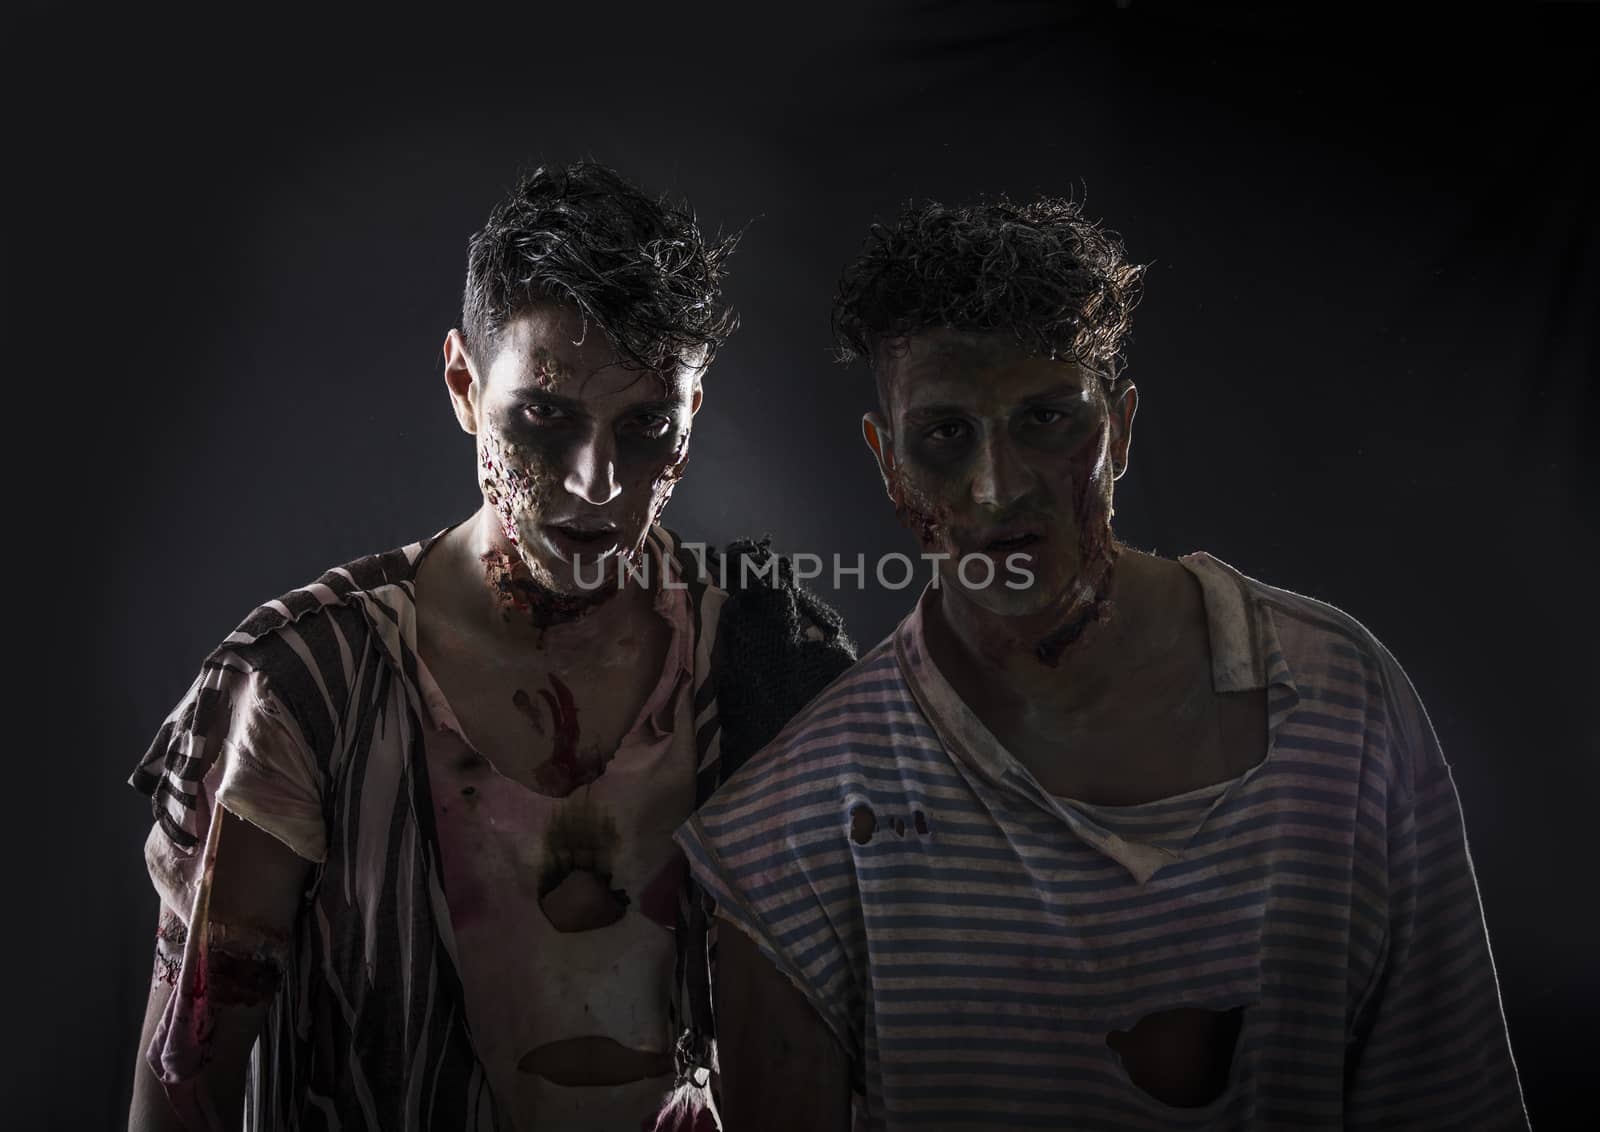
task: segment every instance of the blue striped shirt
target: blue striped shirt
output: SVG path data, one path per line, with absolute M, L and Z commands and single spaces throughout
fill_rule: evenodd
M 892 635 L 823 693 L 680 830 L 678 838 L 722 919 L 741 928 L 811 1001 L 849 1054 L 867 1128 L 1077 1128 L 1171 1130 L 1209 1128 L 1523 1128 L 1527 1126 L 1454 784 L 1419 699 L 1395 660 L 1360 624 L 1331 606 L 1253 581 L 1205 554 L 1182 559 L 1204 591 L 1217 692 L 1267 691 L 1267 757 L 1239 778 L 1140 806 L 1093 806 L 1051 796 L 959 700 L 926 655 L 919 606 Z M 1243 1011 L 1225 1091 L 1203 1108 L 1172 1107 L 1136 1086 L 1105 1038 L 1148 1015 L 1181 1006 Z M 867 806 L 878 829 L 864 844 L 851 837 L 852 812 Z

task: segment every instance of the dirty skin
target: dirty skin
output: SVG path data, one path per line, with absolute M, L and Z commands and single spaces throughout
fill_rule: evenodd
M 1033 652 L 1039 663 L 1056 668 L 1066 650 L 1095 625 L 1108 623 L 1112 616 L 1113 569 L 1121 547 L 1111 535 L 1110 521 L 1112 514 L 1104 482 L 1105 446 L 1109 426 L 1103 420 L 1091 442 L 1084 444 L 1071 460 L 1073 503 L 1079 542 L 1079 571 L 1057 613 L 1057 627 L 1041 637 Z M 890 494 L 899 522 L 913 532 L 925 548 L 941 549 L 949 545 L 950 509 L 912 485 L 897 464 L 891 475 Z
M 496 598 L 504 621 L 523 620 L 542 630 L 579 619 L 617 593 L 617 574 L 640 568 L 645 538 L 660 516 L 687 468 L 690 431 L 687 427 L 679 435 L 671 452 L 649 484 L 646 506 L 646 519 L 636 543 L 622 552 L 622 570 L 604 569 L 604 584 L 572 593 L 558 587 L 536 557 L 526 551 L 530 535 L 562 492 L 563 473 L 536 450 L 516 442 L 497 432 L 487 431 L 481 436 L 479 481 L 485 499 L 494 512 L 511 552 L 493 549 L 482 556 L 485 581 Z M 571 375 L 552 358 L 548 356 L 535 358 L 535 376 L 541 388 L 551 387 Z M 671 392 L 666 380 L 653 374 L 664 392 Z
M 614 593 L 613 586 L 570 594 L 557 589 L 550 579 L 537 576 L 544 571 L 524 555 L 492 549 L 480 557 L 486 583 L 496 599 L 504 621 L 523 620 L 539 630 L 577 620 Z M 554 473 L 537 461 L 531 461 L 515 446 L 489 434 L 484 436 L 480 456 L 480 483 L 485 499 L 495 512 L 503 535 L 515 549 L 524 545 L 523 524 L 535 524 L 558 480 Z
M 671 461 L 655 478 L 651 487 L 651 500 L 647 530 L 655 525 L 673 493 L 675 487 L 685 472 L 689 460 L 688 451 L 691 430 L 686 428 L 682 433 L 672 455 Z
M 538 584 L 523 561 L 498 550 L 490 550 L 481 556 L 486 583 L 495 595 L 504 621 L 519 619 L 540 630 L 578 620 L 614 593 L 614 588 L 602 587 L 593 591 L 569 594 Z
M 1115 564 L 1121 548 L 1111 533 L 1112 510 L 1104 477 L 1109 474 L 1109 460 L 1105 451 L 1109 424 L 1102 420 L 1092 442 L 1081 447 L 1071 458 L 1074 516 L 1078 533 L 1079 571 L 1060 613 L 1057 628 L 1044 636 L 1035 646 L 1035 657 L 1049 667 L 1057 667 L 1063 655 L 1091 626 L 1108 623 L 1113 615 L 1112 594 Z
M 213 921 L 207 925 L 201 950 L 202 962 L 192 990 L 201 1015 L 218 1006 L 261 1006 L 272 1001 L 284 976 L 289 951 L 287 938 L 278 933 L 249 924 L 232 924 Z M 163 925 L 161 938 L 164 947 L 188 936 L 174 916 L 177 926 Z

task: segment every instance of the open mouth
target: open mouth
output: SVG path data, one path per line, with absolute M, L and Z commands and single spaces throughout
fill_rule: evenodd
M 598 543 L 614 537 L 615 529 L 609 526 L 595 527 L 587 527 L 569 524 L 552 524 L 552 529 L 558 532 L 568 539 L 582 543 Z
M 618 534 L 615 524 L 580 521 L 547 523 L 544 529 L 550 541 L 565 558 L 581 554 L 586 559 L 604 556 L 617 546 Z
M 1031 532 L 1024 532 L 990 540 L 983 545 L 982 550 L 989 552 L 1008 553 L 1024 549 L 1042 541 L 1041 536 Z

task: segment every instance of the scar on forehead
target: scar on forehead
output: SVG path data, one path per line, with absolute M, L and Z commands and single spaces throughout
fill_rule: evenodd
M 572 375 L 571 369 L 554 356 L 547 347 L 539 346 L 532 350 L 529 373 L 536 386 L 544 390 L 549 390 Z

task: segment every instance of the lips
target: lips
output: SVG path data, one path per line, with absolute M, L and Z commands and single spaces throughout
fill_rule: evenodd
M 614 523 L 602 520 L 576 518 L 541 524 L 548 541 L 567 559 L 580 554 L 590 560 L 605 556 L 618 546 L 618 529 Z
M 1040 526 L 1034 524 L 1010 523 L 974 532 L 966 544 L 976 548 L 978 553 L 1010 553 L 1026 549 L 1044 540 L 1044 532 Z
M 615 534 L 615 528 L 610 526 L 603 526 L 589 527 L 570 524 L 562 524 L 558 523 L 547 525 L 552 529 L 578 541 L 599 541 Z

